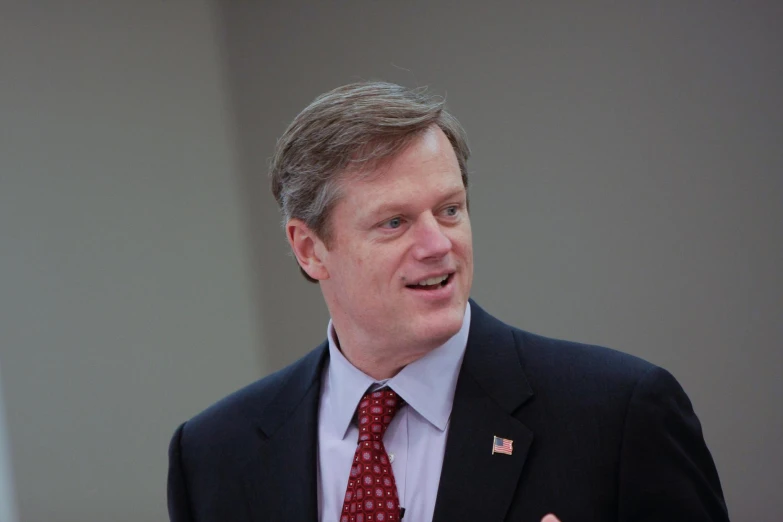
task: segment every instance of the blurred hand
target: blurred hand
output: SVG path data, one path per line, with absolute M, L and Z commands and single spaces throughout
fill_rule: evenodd
M 548 514 L 543 518 L 541 522 L 560 522 L 560 521 L 556 516 L 552 514 Z

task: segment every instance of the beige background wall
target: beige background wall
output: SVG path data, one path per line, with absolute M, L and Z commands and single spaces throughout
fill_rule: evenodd
M 783 509 L 783 417 L 783 320 L 783 147 L 783 10 L 778 2 L 576 2 L 347 2 L 316 6 L 300 2 L 76 2 L 72 8 L 4 6 L 0 12 L 0 238 L 0 339 L 3 385 L 21 520 L 159 520 L 164 518 L 165 445 L 175 425 L 233 389 L 295 359 L 323 338 L 327 316 L 316 287 L 302 280 L 288 255 L 264 174 L 276 138 L 295 114 L 318 93 L 355 79 L 377 77 L 442 92 L 467 129 L 473 150 L 471 199 L 476 255 L 475 298 L 487 309 L 511 323 L 538 333 L 607 345 L 645 357 L 672 370 L 691 395 L 719 469 L 733 520 L 773 521 Z

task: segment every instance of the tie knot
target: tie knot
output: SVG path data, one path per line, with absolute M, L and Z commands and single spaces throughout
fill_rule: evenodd
M 362 398 L 357 409 L 357 413 L 360 433 L 359 436 L 359 441 L 382 440 L 384 434 L 395 415 L 404 402 L 394 391 L 388 388 L 384 388 L 380 390 L 366 393 Z

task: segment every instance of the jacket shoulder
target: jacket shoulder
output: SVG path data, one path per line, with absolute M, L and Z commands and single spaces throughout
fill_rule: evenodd
M 250 429 L 253 433 L 264 425 L 264 420 L 271 416 L 277 416 L 288 407 L 293 408 L 312 386 L 318 385 L 320 372 L 326 352 L 324 343 L 299 360 L 234 392 L 213 404 L 186 422 L 182 430 L 182 439 L 190 446 L 199 446 L 230 445 L 247 436 Z
M 602 346 L 547 337 L 511 327 L 521 358 L 526 365 L 554 370 L 565 375 L 572 375 L 577 371 L 581 374 L 594 374 L 611 379 L 628 377 L 637 379 L 654 369 L 656 365 L 639 357 L 615 349 Z
M 519 356 L 527 378 L 538 400 L 560 407 L 564 410 L 576 408 L 584 411 L 611 410 L 623 415 L 632 397 L 644 383 L 666 379 L 677 382 L 668 371 L 639 357 L 610 348 L 594 345 L 551 338 L 512 328 Z

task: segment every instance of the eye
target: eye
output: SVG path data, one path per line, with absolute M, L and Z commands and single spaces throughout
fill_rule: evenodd
M 447 217 L 453 217 L 457 215 L 459 211 L 459 206 L 457 205 L 452 205 L 447 207 L 444 211 Z
M 382 226 L 384 228 L 395 229 L 399 228 L 402 224 L 402 219 L 399 217 L 395 217 L 383 223 Z

